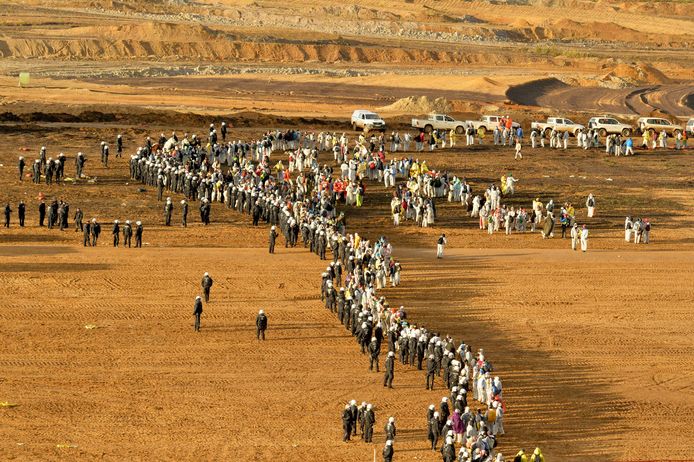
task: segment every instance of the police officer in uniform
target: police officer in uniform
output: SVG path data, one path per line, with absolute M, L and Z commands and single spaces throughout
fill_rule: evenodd
M 200 321 L 201 315 L 203 311 L 203 307 L 202 300 L 200 296 L 197 296 L 195 300 L 193 315 L 195 318 L 194 330 L 197 332 L 200 330 Z
M 213 284 L 213 281 L 208 272 L 205 272 L 201 282 L 201 285 L 204 291 L 205 300 L 206 304 L 209 300 L 210 290 Z
M 267 317 L 263 310 L 259 310 L 259 312 L 256 318 L 256 332 L 258 340 L 265 340 L 265 330 L 267 329 L 268 321 Z

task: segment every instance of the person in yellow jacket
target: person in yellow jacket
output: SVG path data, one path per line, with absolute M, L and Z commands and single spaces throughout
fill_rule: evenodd
M 415 161 L 410 168 L 410 177 L 415 177 L 419 176 L 420 170 L 419 164 Z
M 544 457 L 541 452 L 540 448 L 536 448 L 532 455 L 530 459 L 530 462 L 544 462 Z
M 426 163 L 426 161 L 422 161 L 420 168 L 420 172 L 423 174 L 425 174 L 429 172 L 429 169 Z
M 504 174 L 503 173 L 500 179 L 501 181 L 501 187 L 502 193 L 504 196 L 507 192 L 507 186 L 506 175 Z
M 513 460 L 513 462 L 528 462 L 528 458 L 524 451 L 524 449 L 521 449 L 516 455 Z

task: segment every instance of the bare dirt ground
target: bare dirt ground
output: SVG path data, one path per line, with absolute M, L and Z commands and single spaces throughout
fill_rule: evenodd
M 28 202 L 27 228 L 0 230 L 0 303 L 5 319 L 0 347 L 0 399 L 19 406 L 0 408 L 0 460 L 373 460 L 373 449 L 380 453 L 385 419 L 394 414 L 398 424 L 395 461 L 441 460 L 426 448 L 425 408 L 443 397 L 443 389 L 425 393 L 423 374 L 396 364 L 395 390 L 385 391 L 351 338 L 321 306 L 317 291 L 321 262 L 301 249 L 266 255 L 266 229 L 253 229 L 248 218 L 214 206 L 211 227 L 202 227 L 192 206 L 189 228 L 165 227 L 154 191 L 129 182 L 126 162 L 111 155 L 111 168 L 98 166 L 98 142 L 124 134 L 126 158 L 147 137 L 175 131 L 202 134 L 210 122 L 228 121 L 233 139 L 251 139 L 274 128 L 343 132 L 352 109 L 377 109 L 402 133 L 412 116 L 428 113 L 435 98 L 445 98 L 448 112 L 462 119 L 503 112 L 524 124 L 558 111 L 583 123 L 596 112 L 609 112 L 628 120 L 651 113 L 684 120 L 692 115 L 694 20 L 690 2 L 630 2 L 569 0 L 471 1 L 357 1 L 346 4 L 323 0 L 289 2 L 232 0 L 211 1 L 9 0 L 0 7 L 0 203 Z M 692 150 L 643 152 L 632 158 L 606 157 L 601 151 L 524 151 L 523 162 L 514 162 L 511 151 L 484 146 L 419 154 L 432 167 L 465 177 L 477 193 L 509 171 L 521 181 L 507 205 L 529 207 L 534 197 L 575 204 L 579 223 L 587 222 L 591 232 L 588 254 L 573 254 L 566 239 L 542 240 L 538 234 L 486 235 L 458 205 L 439 201 L 436 227 L 422 230 L 407 223 L 393 229 L 388 209 L 390 191 L 368 182 L 364 208 L 345 210 L 349 229 L 371 238 L 386 234 L 404 266 L 402 287 L 384 291 L 392 305 L 405 305 L 416 320 L 484 349 L 502 378 L 508 408 L 500 450 L 508 457 L 520 448 L 542 447 L 548 461 L 625 460 L 693 460 L 693 328 L 694 186 Z M 72 176 L 75 152 L 88 154 L 87 173 L 96 182 L 45 186 L 16 180 L 16 157 L 23 154 L 31 164 L 41 146 L 67 155 L 67 176 Z M 102 222 L 105 232 L 97 249 L 83 249 L 78 232 L 37 229 L 37 196 L 64 199 Z M 376 444 L 341 443 L 340 411 L 348 399 L 373 402 L 377 407 Z M 111 249 L 108 223 L 117 218 L 145 222 L 145 249 Z M 205 307 L 202 332 L 194 335 L 190 313 L 203 271 L 215 277 L 212 303 Z M 649 246 L 623 242 L 624 216 L 650 217 L 653 227 Z M 269 341 L 255 341 L 252 322 L 259 307 L 270 312 Z M 433 242 L 442 231 L 450 238 L 445 260 L 433 259 Z M 597 197 L 597 217 L 587 221 L 582 204 L 591 191 Z M 18 73 L 29 71 L 32 83 L 18 89 Z
M 73 128 L 45 126 L 3 134 L 0 175 L 12 204 L 23 198 L 29 203 L 28 228 L 2 231 L 0 274 L 7 325 L 0 356 L 4 372 L 0 397 L 20 405 L 4 411 L 1 452 L 5 458 L 120 459 L 127 458 L 281 460 L 321 460 L 325 450 L 336 460 L 370 460 L 372 447 L 358 443 L 342 445 L 338 417 L 343 402 L 352 398 L 375 403 L 379 409 L 376 441 L 380 443 L 384 418 L 395 415 L 401 432 L 397 445 L 399 460 L 439 460 L 426 447 L 422 416 L 427 404 L 439 401 L 443 391 L 423 392 L 423 374 L 397 366 L 395 391 L 383 391 L 380 374 L 368 374 L 366 362 L 351 339 L 317 300 L 316 279 L 323 265 L 305 250 L 283 251 L 271 259 L 265 252 L 266 229 L 252 230 L 247 218 L 214 206 L 212 227 L 202 227 L 196 218 L 188 229 L 162 227 L 161 205 L 153 193 L 128 182 L 125 160 L 113 159 L 109 170 L 92 164 L 88 170 L 97 182 L 46 187 L 17 182 L 13 167 L 17 146 L 45 144 L 56 150 L 94 152 L 95 140 L 113 138 L 116 127 Z M 506 454 L 538 444 L 552 460 L 579 460 L 600 455 L 608 460 L 691 459 L 692 376 L 686 371 L 693 355 L 690 312 L 694 299 L 690 267 L 694 238 L 691 232 L 691 152 L 646 153 L 629 159 L 606 158 L 598 152 L 528 152 L 523 162 L 513 162 L 509 151 L 479 148 L 425 153 L 432 168 L 447 168 L 469 179 L 476 191 L 510 168 L 522 182 L 509 204 L 526 205 L 536 195 L 577 203 L 579 221 L 586 220 L 580 205 L 589 190 L 598 198 L 598 215 L 591 222 L 590 253 L 574 254 L 565 239 L 541 240 L 538 234 L 486 236 L 457 204 L 439 203 L 439 225 L 426 231 L 406 224 L 394 230 L 387 215 L 388 192 L 373 184 L 367 190 L 366 208 L 346 210 L 349 228 L 368 236 L 389 235 L 404 266 L 403 286 L 385 292 L 391 303 L 409 306 L 413 318 L 485 349 L 504 380 L 508 403 L 507 432 L 499 447 Z M 104 222 L 106 232 L 97 249 L 82 249 L 78 232 L 36 229 L 37 193 L 64 198 Z M 107 223 L 114 218 L 145 221 L 145 249 L 110 249 Z M 192 332 L 191 304 L 203 271 L 210 271 L 217 281 L 198 336 Z M 628 212 L 655 220 L 649 247 L 623 243 L 621 221 Z M 259 307 L 271 313 L 270 342 L 260 345 L 253 339 L 252 318 Z M 453 248 L 442 263 L 433 259 L 432 243 L 439 232 L 446 232 Z M 642 437 L 661 430 L 668 421 L 671 439 L 651 441 Z M 145 132 L 126 128 L 126 146 L 133 146 Z M 252 135 L 257 129 L 235 131 L 241 139 Z

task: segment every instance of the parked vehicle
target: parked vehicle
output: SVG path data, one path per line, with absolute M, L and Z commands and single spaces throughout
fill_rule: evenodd
M 648 131 L 652 136 L 661 132 L 664 130 L 668 135 L 675 136 L 679 133 L 683 132 L 683 127 L 663 118 L 653 117 L 642 117 L 637 120 L 637 126 L 641 134 Z
M 374 112 L 366 110 L 355 110 L 352 115 L 351 120 L 351 125 L 353 130 L 361 129 L 366 132 L 370 130 L 385 130 L 386 125 L 379 115 Z
M 591 118 L 588 123 L 588 129 L 597 129 L 600 136 L 605 137 L 611 134 L 620 134 L 625 137 L 630 136 L 633 130 L 633 126 L 621 122 L 615 118 L 605 115 Z
M 465 121 L 465 127 L 471 125 L 476 131 L 481 128 L 485 131 L 492 131 L 499 125 L 499 121 L 504 118 L 502 116 L 490 115 L 483 115 L 480 120 L 475 121 L 469 120 Z M 512 122 L 512 128 L 517 129 L 521 125 L 516 122 Z
M 694 118 L 690 118 L 687 123 L 686 126 L 686 132 L 689 137 L 694 136 Z
M 453 129 L 458 134 L 463 134 L 465 130 L 465 126 L 464 122 L 456 120 L 448 115 L 442 114 L 429 114 L 426 119 L 421 119 L 413 118 L 411 122 L 412 127 L 422 129 L 427 133 L 431 133 L 434 129 L 439 130 L 449 130 Z
M 559 132 L 568 132 L 576 136 L 585 128 L 583 125 L 575 123 L 569 119 L 561 117 L 549 117 L 546 122 L 531 122 L 531 128 L 544 132 L 545 136 L 549 136 L 552 130 Z

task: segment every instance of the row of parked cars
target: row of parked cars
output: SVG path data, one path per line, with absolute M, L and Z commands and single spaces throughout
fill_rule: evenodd
M 575 136 L 586 128 L 597 130 L 600 136 L 619 134 L 623 136 L 629 136 L 635 133 L 642 134 L 648 131 L 652 135 L 664 131 L 671 136 L 675 136 L 686 131 L 687 136 L 694 136 L 694 118 L 690 118 L 685 126 L 664 118 L 654 117 L 642 117 L 637 120 L 635 126 L 628 123 L 621 122 L 616 118 L 606 115 L 591 118 L 588 122 L 587 127 L 564 117 L 550 117 L 544 122 L 532 122 L 530 127 L 547 135 L 553 131 L 568 132 Z M 480 120 L 471 120 L 461 121 L 445 114 L 430 114 L 426 119 L 412 118 L 412 127 L 428 132 L 435 130 L 453 130 L 458 134 L 464 134 L 469 127 L 477 131 L 481 128 L 486 131 L 493 131 L 498 125 L 503 116 L 487 115 L 482 116 Z M 352 114 L 351 123 L 353 130 L 361 129 L 365 131 L 376 130 L 385 130 L 386 124 L 382 118 L 374 112 L 366 110 L 357 110 Z M 514 130 L 520 126 L 517 122 L 513 122 Z

